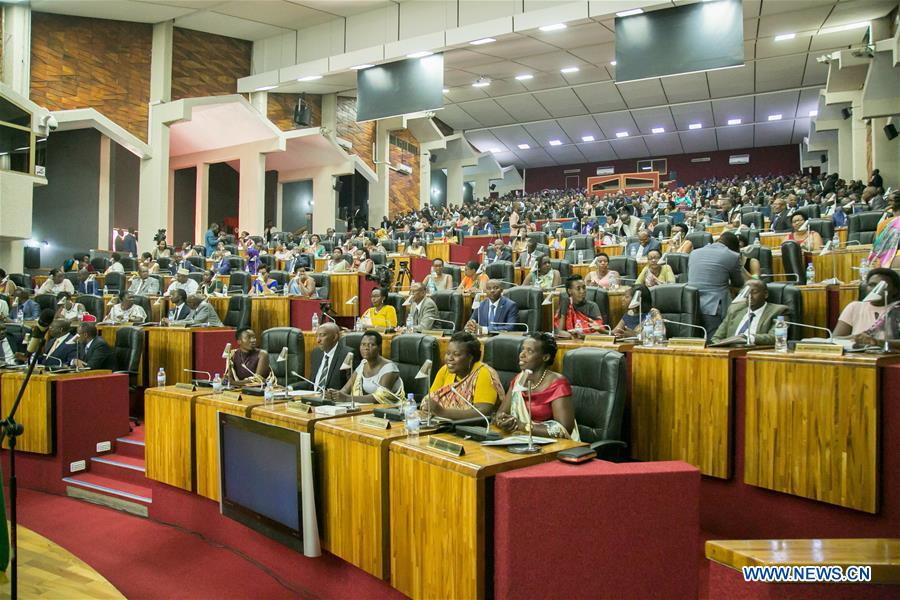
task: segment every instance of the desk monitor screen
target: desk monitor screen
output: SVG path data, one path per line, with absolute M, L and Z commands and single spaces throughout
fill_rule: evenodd
M 300 433 L 231 414 L 219 413 L 221 509 L 222 514 L 239 522 L 298 551 L 304 550 L 301 524 L 300 449 Z

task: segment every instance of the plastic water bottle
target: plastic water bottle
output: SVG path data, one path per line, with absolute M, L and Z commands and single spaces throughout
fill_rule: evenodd
M 760 248 L 760 240 L 758 235 L 754 238 L 753 242 L 753 246 L 758 248 L 759 246 Z
M 654 326 L 649 315 L 645 316 L 641 330 L 641 337 L 642 345 L 646 347 L 650 347 L 654 346 Z
M 212 382 L 212 388 L 215 393 L 221 393 L 223 386 L 222 379 L 219 373 L 216 373 Z
M 816 273 L 812 262 L 809 262 L 806 271 L 806 284 L 811 284 L 815 283 L 815 277 Z
M 868 262 L 867 258 L 863 258 L 860 264 L 859 273 L 860 281 L 866 281 L 870 268 L 869 262 Z
M 313 331 L 317 331 L 319 324 L 319 320 L 318 315 L 319 314 L 315 313 L 312 315 L 311 322 L 311 327 Z
M 355 332 L 359 332 L 363 330 L 361 319 L 357 317 L 355 320 L 354 329 Z
M 413 438 L 418 438 L 421 420 L 418 413 L 417 406 L 412 393 L 409 393 L 404 407 L 405 423 L 408 437 Z
M 583 264 L 584 260 L 584 251 L 582 250 L 578 250 L 577 253 L 577 263 L 579 264 Z
M 787 339 L 788 335 L 788 327 L 783 316 L 779 316 L 775 326 L 775 351 L 779 352 L 786 353 L 788 349 Z
M 616 274 L 614 273 L 610 273 L 608 279 L 610 288 L 617 288 L 618 286 L 618 278 Z
M 837 232 L 835 232 L 832 238 L 832 245 L 834 249 L 838 249 L 840 246 L 840 240 L 839 236 Z
M 166 374 L 164 368 L 160 367 L 157 374 L 157 387 L 166 387 Z
M 656 320 L 653 325 L 653 331 L 654 343 L 657 345 L 662 345 L 666 342 L 665 328 L 664 323 L 660 320 Z
M 264 405 L 269 406 L 273 405 L 274 401 L 274 392 L 271 381 L 266 381 L 264 389 Z
M 755 222 L 751 222 L 751 224 L 749 228 L 750 232 L 754 232 L 756 231 L 756 227 Z
M 658 234 L 658 239 L 661 243 L 664 239 L 663 232 L 661 229 Z
M 434 281 L 433 277 L 429 277 L 428 280 L 427 287 L 427 291 L 429 295 L 433 294 L 437 291 L 437 287 Z

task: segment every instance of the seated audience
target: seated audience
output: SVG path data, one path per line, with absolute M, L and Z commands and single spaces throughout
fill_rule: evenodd
M 269 271 L 268 267 L 264 265 L 260 265 L 257 272 L 257 276 L 254 281 L 251 290 L 251 294 L 256 295 L 273 295 L 277 293 L 278 285 L 276 280 L 269 278 Z
M 669 284 L 676 283 L 676 277 L 671 267 L 667 264 L 660 264 L 661 253 L 657 248 L 649 251 L 647 255 L 648 263 L 643 268 L 636 281 L 638 285 L 645 285 L 649 288 L 662 284 Z
M 105 320 L 115 323 L 143 323 L 147 317 L 145 310 L 139 305 L 134 303 L 134 296 L 130 293 L 125 293 L 118 302 L 111 307 Z
M 531 271 L 524 279 L 523 285 L 537 286 L 546 291 L 552 290 L 560 286 L 560 275 L 558 270 L 553 269 L 550 257 L 546 256 L 541 256 L 537 271 Z
M 662 314 L 656 309 L 652 307 L 650 289 L 643 285 L 627 288 L 625 295 L 628 308 L 612 331 L 617 338 L 624 337 L 635 337 L 640 336 L 643 326 L 643 322 L 648 316 L 653 324 L 663 319 Z M 639 292 L 640 300 L 638 304 L 633 300 Z
M 138 268 L 138 275 L 132 277 L 128 292 L 135 295 L 150 296 L 159 294 L 160 285 L 158 279 L 149 277 L 150 273 L 148 267 L 142 264 Z
M 199 284 L 188 276 L 190 272 L 185 269 L 179 269 L 176 274 L 175 278 L 168 287 L 165 293 L 166 296 L 171 296 L 175 290 L 182 290 L 187 294 L 195 294 L 199 288 Z
M 121 255 L 118 253 L 112 253 L 110 264 L 104 272 L 104 275 L 111 273 L 124 273 L 125 271 L 124 267 L 121 262 Z
M 371 257 L 369 250 L 364 248 L 363 250 L 358 251 L 357 257 L 354 260 L 354 264 L 357 272 L 365 274 L 371 274 L 374 269 L 374 263 Z
M 671 230 L 672 247 L 677 245 L 675 252 L 678 253 L 690 253 L 693 249 L 693 243 L 687 239 L 688 229 L 687 225 L 680 223 L 678 224 L 673 224 Z
M 458 291 L 466 295 L 470 295 L 483 290 L 488 280 L 487 275 L 481 271 L 481 266 L 475 261 L 468 261 L 465 266 L 463 275 L 461 278 L 460 284 L 457 288 Z
M 412 331 L 419 332 L 433 329 L 434 325 L 434 321 L 438 316 L 438 309 L 433 299 L 427 296 L 425 286 L 421 283 L 415 283 L 410 286 L 409 301 L 407 308 L 407 314 L 411 316 L 412 324 Z M 406 331 L 406 327 L 402 327 L 401 332 Z
M 792 232 L 789 234 L 787 239 L 798 242 L 803 250 L 809 252 L 818 252 L 824 244 L 822 239 L 818 232 L 809 229 L 808 225 L 808 220 L 805 214 L 800 212 L 795 212 L 791 217 Z
M 37 294 L 49 294 L 55 296 L 61 292 L 66 292 L 71 295 L 75 294 L 75 290 L 74 286 L 70 280 L 66 279 L 65 274 L 62 270 L 54 268 L 50 270 L 48 279 L 42 284 L 38 290 Z
M 464 327 L 467 332 L 477 335 L 482 331 L 492 332 L 511 331 L 524 329 L 518 324 L 518 308 L 517 304 L 502 294 L 503 288 L 499 280 L 489 280 L 485 287 L 485 292 L 477 307 L 473 309 L 469 320 Z
M 7 335 L 5 322 L 0 322 L 0 366 L 10 366 L 20 364 L 25 360 L 14 340 Z
M 187 320 L 187 324 L 193 326 L 212 326 L 221 327 L 223 324 L 214 307 L 208 302 L 204 296 L 197 294 L 188 296 L 186 303 L 191 311 Z
M 468 332 L 457 332 L 451 337 L 444 356 L 444 364 L 436 374 L 429 393 L 422 402 L 422 410 L 430 410 L 431 414 L 453 420 L 476 418 L 480 416 L 466 401 L 474 404 L 481 413 L 489 416 L 494 412 L 498 400 L 503 394 L 502 384 L 493 368 L 481 362 L 481 345 L 477 338 Z
M 167 242 L 164 240 L 158 240 L 157 245 L 152 254 L 152 258 L 157 261 L 161 258 L 172 258 L 172 253 L 171 249 L 167 246 Z
M 170 298 L 170 309 L 167 317 L 161 320 L 161 325 L 167 325 L 171 323 L 179 323 L 188 321 L 190 313 L 190 308 L 187 304 L 187 294 L 184 289 L 179 288 L 172 291 Z
M 316 331 L 316 347 L 312 349 L 310 357 L 310 378 L 315 384 L 314 389 L 321 391 L 332 389 L 343 389 L 344 385 L 348 379 L 348 371 L 340 369 L 349 352 L 348 348 L 340 342 L 341 330 L 335 323 L 329 322 L 320 325 Z M 299 385 L 304 389 L 312 388 L 306 381 Z
M 227 378 L 230 383 L 239 385 L 252 384 L 259 384 L 266 380 L 271 373 L 269 362 L 269 356 L 267 352 L 258 348 L 256 335 L 251 328 L 241 328 L 236 331 L 235 337 L 238 347 L 232 351 L 228 360 Z
M 554 319 L 554 326 L 557 335 L 562 338 L 583 338 L 585 334 L 605 332 L 606 330 L 600 311 L 596 303 L 587 300 L 587 289 L 583 279 L 579 274 L 567 277 L 566 284 L 567 297 L 561 298 L 557 314 Z
M 533 264 L 536 266 L 538 258 L 542 255 L 537 250 L 538 240 L 529 238 L 526 246 L 523 250 L 519 252 L 518 257 L 515 265 L 522 268 L 531 268 Z
M 80 368 L 115 370 L 115 358 L 107 342 L 99 336 L 95 323 L 83 323 L 79 326 L 78 333 L 77 358 L 75 360 L 75 367 Z
M 72 328 L 69 322 L 65 320 L 57 319 L 52 322 L 48 332 L 49 339 L 44 346 L 39 363 L 52 367 L 67 367 L 77 358 L 78 346 L 78 334 Z
M 388 295 L 388 291 L 383 288 L 374 288 L 371 293 L 371 307 L 364 312 L 360 319 L 364 326 L 368 327 L 389 328 L 396 328 L 398 324 L 398 320 L 395 307 L 387 303 Z
M 218 276 L 213 270 L 208 270 L 204 272 L 203 280 L 199 284 L 198 293 L 205 295 L 227 293 L 226 287 L 222 279 L 218 278 Z
M 381 352 L 383 338 L 377 331 L 366 331 L 361 338 L 359 349 L 361 361 L 341 390 L 329 389 L 325 391 L 324 398 L 339 402 L 348 402 L 352 400 L 359 403 L 395 404 L 405 397 L 403 383 L 399 376 L 399 368 L 395 363 L 383 357 Z
M 294 275 L 291 280 L 289 286 L 289 294 L 300 296 L 306 298 L 316 298 L 316 281 L 308 274 L 307 269 L 302 266 L 298 266 L 295 270 Z
M 414 237 L 409 245 L 405 248 L 405 253 L 410 256 L 415 256 L 423 258 L 427 257 L 426 256 L 426 248 L 421 243 L 419 237 Z
M 29 290 L 25 288 L 17 288 L 10 309 L 10 313 L 9 318 L 14 321 L 30 321 L 39 319 L 40 309 L 38 303 L 31 298 Z
M 425 278 L 424 283 L 427 289 L 433 291 L 443 291 L 452 289 L 452 275 L 443 272 L 444 266 L 444 261 L 440 258 L 435 258 L 432 262 L 432 269 L 430 274 Z
M 17 288 L 16 284 L 12 280 L 4 269 L 0 268 L 0 294 L 6 295 L 10 297 L 14 294 Z
M 332 251 L 330 259 L 326 261 L 325 270 L 327 272 L 337 273 L 346 272 L 349 270 L 349 265 L 340 248 L 336 248 Z
M 650 251 L 654 250 L 661 251 L 661 243 L 656 239 L 650 236 L 650 232 L 645 229 L 640 231 L 637 235 L 638 241 L 628 243 L 625 252 L 627 256 L 637 259 L 647 256 Z
M 486 256 L 487 256 L 486 262 L 490 263 L 498 261 L 512 261 L 512 254 L 509 248 L 504 245 L 503 240 L 498 238 L 488 247 Z
M 620 274 L 616 271 L 609 269 L 609 257 L 605 252 L 600 252 L 594 259 L 591 264 L 592 271 L 588 272 L 585 282 L 587 286 L 596 287 L 601 287 L 605 289 L 617 286 L 620 280 Z
M 94 276 L 85 269 L 80 269 L 77 273 L 78 283 L 75 288 L 76 293 L 80 295 L 82 294 L 89 295 L 100 295 L 99 288 L 97 281 L 92 278 Z
M 887 302 L 885 305 L 885 294 L 880 294 L 878 298 L 870 302 L 860 301 L 850 302 L 842 311 L 833 332 L 836 337 L 852 339 L 859 346 L 884 345 L 886 328 L 889 344 L 896 348 L 900 347 L 900 274 L 888 268 L 879 267 L 871 270 L 867 275 L 866 282 L 869 293 L 882 281 L 887 285 L 885 289 Z
M 761 280 L 753 279 L 745 283 L 748 290 L 747 300 L 732 302 L 722 323 L 712 337 L 712 343 L 718 343 L 726 339 L 738 336 L 745 336 L 749 345 L 774 345 L 775 341 L 774 331 L 777 317 L 785 314 L 789 310 L 787 306 L 767 302 L 768 294 L 767 284 Z
M 80 320 L 84 319 L 86 311 L 84 306 L 80 303 L 75 302 L 72 298 L 72 294 L 65 292 L 61 292 L 56 296 L 57 302 L 57 306 L 55 318 L 70 321 Z

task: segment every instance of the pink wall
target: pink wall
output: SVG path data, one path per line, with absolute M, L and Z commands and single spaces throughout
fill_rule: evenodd
M 715 177 L 748 174 L 760 175 L 777 174 L 791 174 L 800 172 L 800 151 L 797 145 L 778 146 L 676 155 L 656 158 L 668 158 L 668 170 L 677 172 L 677 181 L 687 184 L 711 177 Z M 637 159 L 629 159 L 527 169 L 524 176 L 526 192 L 536 192 L 546 189 L 559 189 L 565 187 L 566 175 L 563 171 L 580 168 L 580 186 L 585 187 L 587 177 L 596 175 L 596 167 L 614 166 L 616 173 L 624 173 L 637 172 Z M 737 154 L 750 154 L 750 164 L 733 166 L 728 164 L 729 156 Z M 691 158 L 710 157 L 710 162 L 692 163 Z

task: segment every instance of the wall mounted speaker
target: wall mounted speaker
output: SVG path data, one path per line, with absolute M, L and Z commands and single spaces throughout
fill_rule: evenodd
M 841 114 L 844 120 L 845 120 L 849 119 L 852 115 L 853 113 L 851 108 L 844 108 L 842 109 L 841 110 Z
M 343 180 L 339 179 L 335 179 L 335 181 L 333 185 L 333 190 L 336 192 L 340 193 L 341 190 L 344 184 Z
M 898 137 L 898 131 L 897 127 L 893 124 L 889 122 L 883 129 L 886 136 L 888 140 L 892 140 Z
M 295 126 L 302 127 L 308 127 L 311 123 L 311 111 L 303 96 L 301 96 L 298 100 L 293 112 L 292 121 Z
M 820 162 L 823 163 L 823 164 L 827 162 L 827 155 L 824 154 L 820 156 Z
M 41 249 L 38 245 L 37 247 L 26 246 L 24 249 L 24 269 L 39 269 L 41 265 Z

